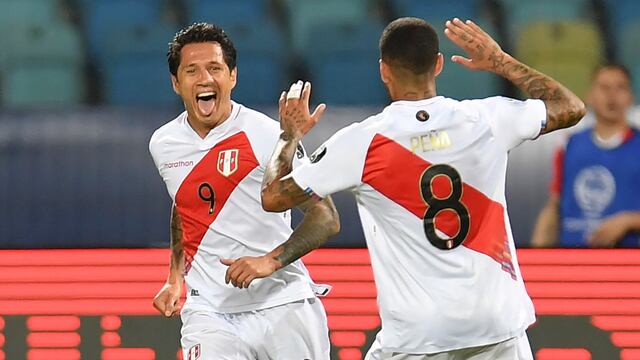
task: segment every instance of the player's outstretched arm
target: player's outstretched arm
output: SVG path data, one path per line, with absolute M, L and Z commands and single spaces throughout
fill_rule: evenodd
M 239 288 L 247 288 L 254 279 L 268 276 L 277 270 L 289 264 L 325 243 L 329 237 L 339 232 L 340 225 L 337 211 L 330 197 L 320 200 L 303 191 L 288 175 L 292 170 L 292 163 L 298 143 L 317 121 L 326 107 L 322 104 L 317 107 L 313 114 L 309 113 L 308 104 L 311 87 L 309 83 L 304 84 L 300 81 L 292 85 L 290 93 L 282 92 L 279 102 L 279 108 L 282 132 L 266 169 L 263 180 L 262 203 L 266 211 L 282 211 L 297 206 L 304 212 L 304 219 L 293 232 L 288 240 L 264 256 L 254 257 L 243 257 L 236 260 L 222 259 L 222 263 L 229 266 L 226 273 L 225 281 Z M 296 94 L 301 87 L 302 95 Z
M 461 64 L 470 69 L 494 72 L 510 81 L 532 98 L 543 100 L 547 110 L 547 121 L 546 128 L 542 132 L 546 133 L 575 125 L 584 117 L 586 110 L 584 103 L 572 92 L 554 79 L 520 62 L 502 50 L 500 46 L 491 37 L 472 21 L 468 20 L 464 22 L 456 18 L 446 22 L 445 35 L 452 41 L 467 52 L 469 58 L 456 55 L 452 57 L 452 61 Z
M 184 261 L 184 254 L 182 244 L 182 226 L 180 216 L 174 204 L 172 209 L 171 226 L 171 250 L 170 271 L 166 282 L 154 298 L 153 305 L 160 313 L 167 317 L 179 314 L 181 305 L 179 303 L 182 292 Z

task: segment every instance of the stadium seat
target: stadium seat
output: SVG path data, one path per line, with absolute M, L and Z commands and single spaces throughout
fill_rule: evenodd
M 230 25 L 241 23 L 249 25 L 256 21 L 262 22 L 266 17 L 267 9 L 265 0 L 245 0 L 239 1 L 217 0 L 187 0 L 188 23 L 192 23 L 205 21 L 213 23 L 224 28 Z
M 129 27 L 133 25 L 142 25 L 157 24 L 160 20 L 163 0 L 80 0 L 80 6 L 82 14 L 85 34 L 90 57 L 100 65 L 102 61 L 103 50 L 107 40 L 107 34 L 114 29 L 122 27 Z
M 313 29 L 317 29 L 319 25 L 332 26 L 347 24 L 351 24 L 355 25 L 367 22 L 369 15 L 369 8 L 370 4 L 369 0 L 351 0 L 347 1 L 339 0 L 325 0 L 321 1 L 313 0 L 285 0 L 288 16 L 292 43 L 294 50 L 299 54 L 314 46 L 314 43 L 308 43 L 309 39 L 317 40 L 318 36 Z
M 457 99 L 480 98 L 484 98 L 490 96 L 499 95 L 502 89 L 500 78 L 490 73 L 470 70 L 459 64 L 454 63 L 450 60 L 453 55 L 466 55 L 464 51 L 453 43 L 445 36 L 440 36 L 440 51 L 443 55 L 445 61 L 443 70 L 437 78 L 437 94 Z M 496 28 L 489 23 L 479 20 L 479 25 L 489 34 L 499 41 Z
M 2 72 L 2 98 L 4 105 L 12 107 L 40 107 L 63 106 L 81 103 L 84 97 L 84 54 L 80 37 L 76 29 L 66 23 L 51 23 L 44 25 L 26 24 L 13 26 L 11 30 L 12 34 L 4 39 L 3 46 L 12 50 L 5 54 L 0 65 Z
M 26 22 L 37 24 L 45 24 L 57 20 L 59 2 L 54 0 L 1 0 L 0 5 L 3 9 L 0 12 L 0 27 L 10 27 L 17 24 L 22 24 Z
M 419 17 L 429 21 L 429 19 L 436 19 L 440 20 L 449 19 L 456 17 L 463 19 L 473 18 L 478 14 L 477 1 L 473 0 L 440 1 L 434 0 L 428 1 L 422 0 L 392 0 L 392 5 L 395 11 L 398 16 L 408 16 Z M 444 28 L 444 23 L 434 23 L 432 26 Z
M 609 22 L 612 26 L 612 30 L 616 36 L 622 33 L 629 23 L 637 22 L 640 12 L 640 1 L 634 0 L 604 0 L 607 9 L 610 17 Z
M 629 22 L 621 31 L 618 43 L 618 53 L 620 61 L 627 66 L 632 68 L 640 65 L 640 20 L 633 22 Z M 637 77 L 635 82 L 638 83 L 638 79 Z
M 387 96 L 379 76 L 379 63 L 378 39 L 382 30 L 382 25 L 374 23 L 365 23 L 361 24 L 327 26 L 317 25 L 310 32 L 316 40 L 305 54 L 312 78 L 314 93 L 317 98 L 331 104 L 364 105 L 382 105 L 388 102 Z
M 567 21 L 563 22 L 540 22 L 534 23 L 524 28 L 518 41 L 516 53 L 517 57 L 532 67 L 537 68 L 565 84 L 572 90 L 582 97 L 586 94 L 589 84 L 590 75 L 593 70 L 603 59 L 603 44 L 601 35 L 596 27 L 592 23 L 580 21 Z
M 263 105 L 270 106 L 276 106 L 281 91 L 285 89 L 290 79 L 284 70 L 285 66 L 277 59 L 264 55 L 259 54 L 254 56 L 246 53 L 238 59 L 238 77 L 236 87 L 234 88 L 232 98 L 236 101 L 251 107 Z
M 225 30 L 233 40 L 237 50 L 238 81 L 233 93 L 233 99 L 250 106 L 257 105 L 275 105 L 281 91 L 285 89 L 291 79 L 287 75 L 288 56 L 285 35 L 280 28 L 270 21 L 258 21 L 251 23 L 237 23 L 226 26 Z
M 102 70 L 105 99 L 110 104 L 121 106 L 174 106 L 180 102 L 171 87 L 170 76 L 166 58 L 167 44 L 173 37 L 176 29 L 158 24 L 129 24 L 131 25 L 113 28 L 105 34 L 107 39 L 104 49 Z
M 529 24 L 541 21 L 575 21 L 588 20 L 592 9 L 590 0 L 544 0 L 530 1 L 508 0 L 502 0 L 505 11 L 505 18 L 507 22 L 508 33 L 511 34 L 511 41 L 516 41 L 521 31 Z

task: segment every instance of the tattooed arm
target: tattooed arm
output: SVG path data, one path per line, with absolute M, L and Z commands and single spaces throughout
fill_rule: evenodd
M 533 98 L 544 101 L 547 112 L 547 123 L 543 132 L 546 133 L 575 125 L 586 113 L 585 105 L 574 93 L 552 78 L 520 62 L 502 50 L 494 40 L 476 24 L 469 20 L 463 22 L 457 18 L 446 23 L 445 35 L 468 53 L 469 59 L 459 56 L 453 56 L 452 61 L 459 63 L 473 70 L 481 70 L 493 72 L 509 80 L 519 88 Z
M 237 259 L 222 259 L 221 262 L 229 267 L 226 273 L 225 282 L 239 288 L 248 288 L 254 279 L 266 277 L 281 268 L 288 265 L 313 250 L 324 244 L 328 238 L 339 232 L 340 226 L 338 215 L 330 196 L 320 201 L 309 200 L 298 206 L 304 213 L 304 218 L 291 235 L 289 239 L 265 255 L 256 257 L 248 256 Z
M 182 243 L 182 228 L 181 219 L 174 204 L 172 208 L 172 213 L 170 229 L 171 231 L 171 251 L 170 270 L 167 280 L 161 289 L 154 298 L 153 303 L 154 307 L 162 314 L 167 317 L 179 314 L 180 306 L 179 302 L 181 294 L 183 280 L 184 258 Z
M 264 209 L 268 211 L 282 211 L 297 206 L 304 212 L 303 220 L 286 241 L 264 256 L 254 257 L 243 257 L 237 260 L 221 259 L 222 263 L 229 266 L 224 280 L 239 288 L 247 288 L 254 279 L 268 276 L 277 270 L 289 264 L 325 243 L 328 238 L 338 232 L 340 227 L 338 214 L 330 197 L 319 201 L 300 189 L 288 175 L 292 170 L 292 163 L 299 141 L 317 121 L 324 110 L 323 104 L 316 108 L 313 114 L 309 114 L 308 101 L 310 94 L 310 84 L 306 82 L 300 98 L 286 98 L 286 91 L 281 95 L 279 103 L 282 132 L 265 172 L 263 179 L 262 201 Z

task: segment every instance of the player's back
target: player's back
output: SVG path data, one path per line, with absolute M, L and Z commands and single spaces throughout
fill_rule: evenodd
M 546 116 L 544 104 L 538 101 L 521 102 L 503 98 L 493 98 L 460 102 L 443 96 L 419 101 L 396 101 L 380 114 L 344 130 L 343 136 L 352 139 L 352 150 L 362 165 L 360 184 L 354 188 L 375 274 L 383 327 L 380 340 L 385 350 L 413 353 L 444 351 L 457 348 L 495 343 L 519 335 L 534 321 L 533 306 L 527 295 L 519 272 L 505 204 L 504 188 L 508 151 L 525 139 L 536 137 Z

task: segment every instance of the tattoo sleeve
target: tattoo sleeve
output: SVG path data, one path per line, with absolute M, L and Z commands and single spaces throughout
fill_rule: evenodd
M 298 142 L 296 139 L 291 139 L 281 136 L 266 168 L 262 186 L 262 199 L 264 208 L 271 211 L 282 211 L 299 205 L 304 214 L 303 220 L 293 232 L 287 241 L 280 245 L 270 253 L 283 267 L 298 259 L 309 252 L 325 243 L 329 237 L 336 234 L 340 229 L 339 216 L 330 196 L 318 202 L 297 186 L 291 177 L 286 177 L 292 171 L 292 163 Z
M 276 259 L 280 262 L 282 267 L 287 265 L 300 258 L 309 252 L 319 247 L 325 243 L 328 238 L 338 233 L 340 228 L 339 217 L 331 198 L 327 197 L 319 202 L 309 200 L 300 206 L 304 213 L 304 218 L 297 228 L 292 233 L 288 240 L 275 249 L 272 253 Z
M 168 282 L 182 281 L 184 269 L 184 255 L 182 243 L 182 239 L 183 235 L 181 218 L 174 203 L 172 208 L 172 212 L 170 229 L 171 245 L 171 257 L 170 270 Z
M 298 143 L 297 139 L 286 138 L 283 133 L 277 143 L 274 151 L 267 165 L 263 179 L 262 186 L 262 198 L 263 208 L 268 211 L 275 211 L 280 212 L 294 207 L 310 199 L 311 196 L 302 189 L 297 186 L 291 177 L 286 176 L 292 172 L 292 163 Z
M 575 125 L 586 113 L 585 105 L 574 93 L 558 82 L 550 77 L 522 63 L 505 53 L 491 54 L 489 58 L 492 63 L 494 72 L 510 81 L 523 91 L 535 99 L 539 99 L 544 101 L 547 109 L 547 124 L 544 130 L 545 133 Z

